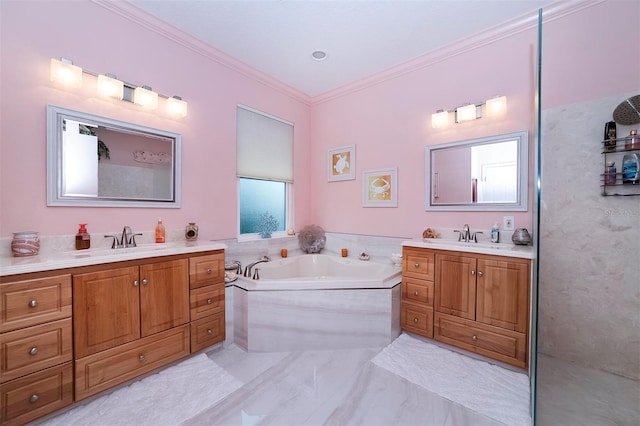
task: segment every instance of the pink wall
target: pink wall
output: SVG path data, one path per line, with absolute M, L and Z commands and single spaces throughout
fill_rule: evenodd
M 309 178 L 305 167 L 309 154 L 309 107 L 280 90 L 275 90 L 91 2 L 31 2 L 3 1 L 1 5 L 1 60 L 0 199 L 0 237 L 7 237 L 12 232 L 28 229 L 39 230 L 41 235 L 74 234 L 78 223 L 88 222 L 91 233 L 114 232 L 126 224 L 137 230 L 151 230 L 158 216 L 162 216 L 168 229 L 180 229 L 191 221 L 199 223 L 201 237 L 209 239 L 232 238 L 236 236 L 235 122 L 236 105 L 240 103 L 269 113 L 295 123 L 295 210 L 298 223 L 307 223 L 309 215 Z M 182 209 L 71 208 L 46 206 L 46 122 L 45 105 L 50 104 L 180 133 L 183 144 Z M 104 100 L 95 96 L 95 78 L 85 74 L 83 89 L 76 91 L 56 88 L 49 80 L 49 60 L 61 57 L 72 58 L 76 64 L 96 72 L 109 72 L 128 82 L 147 85 L 166 95 L 181 95 L 189 104 L 189 115 L 183 119 L 170 119 L 160 111 L 147 112 L 128 102 Z
M 162 216 L 169 229 L 179 229 L 190 221 L 198 222 L 203 238 L 233 238 L 236 234 L 235 107 L 240 103 L 295 122 L 295 213 L 297 227 L 314 222 L 329 231 L 409 237 L 418 236 L 426 226 L 454 228 L 468 222 L 472 229 L 488 228 L 497 220 L 499 224 L 504 213 L 466 213 L 424 212 L 424 153 L 426 145 L 523 130 L 530 131 L 530 158 L 533 166 L 536 32 L 533 28 L 363 88 L 319 101 L 310 107 L 298 97 L 213 60 L 92 2 L 26 2 L 2 1 L 1 6 L 0 145 L 0 238 L 18 230 L 37 229 L 44 235 L 75 233 L 78 223 L 88 223 L 91 233 L 112 232 L 127 224 L 135 230 L 151 230 L 157 216 Z M 46 207 L 45 160 L 45 104 L 52 104 L 183 134 L 183 205 L 181 209 L 113 209 Z M 639 89 L 638 20 L 640 5 L 634 1 L 604 1 L 545 23 L 543 49 L 543 108 Z M 189 115 L 183 119 L 170 119 L 160 113 L 149 113 L 125 102 L 103 100 L 95 96 L 95 82 L 89 77 L 81 91 L 60 90 L 51 84 L 48 77 L 50 57 L 68 57 L 91 71 L 114 73 L 128 82 L 150 85 L 163 94 L 178 94 L 189 102 Z M 466 102 L 483 100 L 498 94 L 508 95 L 508 115 L 498 120 L 485 119 L 440 130 L 431 129 L 430 114 L 440 108 L 451 109 Z M 398 208 L 361 208 L 361 171 L 390 166 L 399 166 Z M 326 156 L 329 147 L 357 144 L 356 180 L 327 183 Z M 533 200 L 529 197 L 530 212 L 514 213 L 516 225 L 531 228 Z

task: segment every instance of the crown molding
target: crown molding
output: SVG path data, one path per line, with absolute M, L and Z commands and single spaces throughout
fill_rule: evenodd
M 90 0 L 95 4 L 119 15 L 192 51 L 218 64 L 237 72 L 242 75 L 299 101 L 306 105 L 311 105 L 311 97 L 304 93 L 274 78 L 229 55 L 173 26 L 149 14 L 130 3 L 120 0 Z

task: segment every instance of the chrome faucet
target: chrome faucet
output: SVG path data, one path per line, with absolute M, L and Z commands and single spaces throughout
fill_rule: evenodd
M 454 232 L 458 232 L 459 236 L 458 241 L 461 241 L 468 242 L 472 239 L 468 223 L 463 225 L 462 231 L 458 230 L 454 230 Z
M 137 245 L 135 238 L 137 236 L 142 236 L 142 233 L 136 233 L 134 234 L 129 226 L 125 226 L 123 229 L 122 234 L 120 238 L 116 235 L 105 235 L 104 238 L 113 238 L 111 249 L 119 248 L 136 247 Z
M 265 255 L 261 259 L 246 266 L 244 273 L 244 277 L 251 277 L 251 272 L 253 267 L 259 263 L 268 262 L 270 261 L 270 257 Z M 258 279 L 256 278 L 254 277 L 254 279 Z

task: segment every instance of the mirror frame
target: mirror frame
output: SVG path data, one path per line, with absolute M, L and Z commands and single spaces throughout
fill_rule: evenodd
M 47 206 L 105 207 L 169 208 L 181 208 L 181 134 L 135 124 L 77 111 L 52 105 L 47 105 Z M 128 133 L 135 133 L 167 139 L 173 139 L 172 165 L 173 171 L 173 198 L 165 201 L 156 199 L 151 200 L 130 198 L 67 196 L 62 194 L 63 183 L 62 162 L 62 123 L 65 118 Z
M 515 132 L 461 141 L 426 146 L 425 165 L 425 210 L 430 211 L 528 211 L 528 131 Z M 448 148 L 457 148 L 467 146 L 473 146 L 510 141 L 516 139 L 518 147 L 518 170 L 517 174 L 518 180 L 517 184 L 518 200 L 513 203 L 476 203 L 434 204 L 432 201 L 432 185 L 431 181 L 432 159 L 432 154 L 434 151 L 441 150 Z

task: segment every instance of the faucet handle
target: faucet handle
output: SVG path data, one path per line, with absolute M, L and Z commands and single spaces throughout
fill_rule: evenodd
M 258 280 L 260 279 L 259 274 L 259 268 L 256 268 L 254 272 L 254 274 L 252 278 L 254 280 Z
M 459 230 L 455 230 L 453 231 L 459 233 L 459 237 L 458 240 L 459 242 L 463 240 L 462 239 L 463 232 Z
M 482 231 L 478 231 L 474 233 L 473 234 L 472 238 L 475 243 L 479 242 L 477 240 L 477 234 L 483 234 L 483 232 Z
M 136 234 L 131 235 L 131 237 L 129 241 L 129 244 L 134 247 L 137 247 L 137 243 L 135 239 L 136 236 L 141 236 L 144 234 L 140 233 L 136 233 Z
M 114 249 L 116 248 L 116 244 L 117 238 L 115 235 L 104 235 L 104 238 L 113 238 L 112 243 L 112 244 L 111 248 Z

